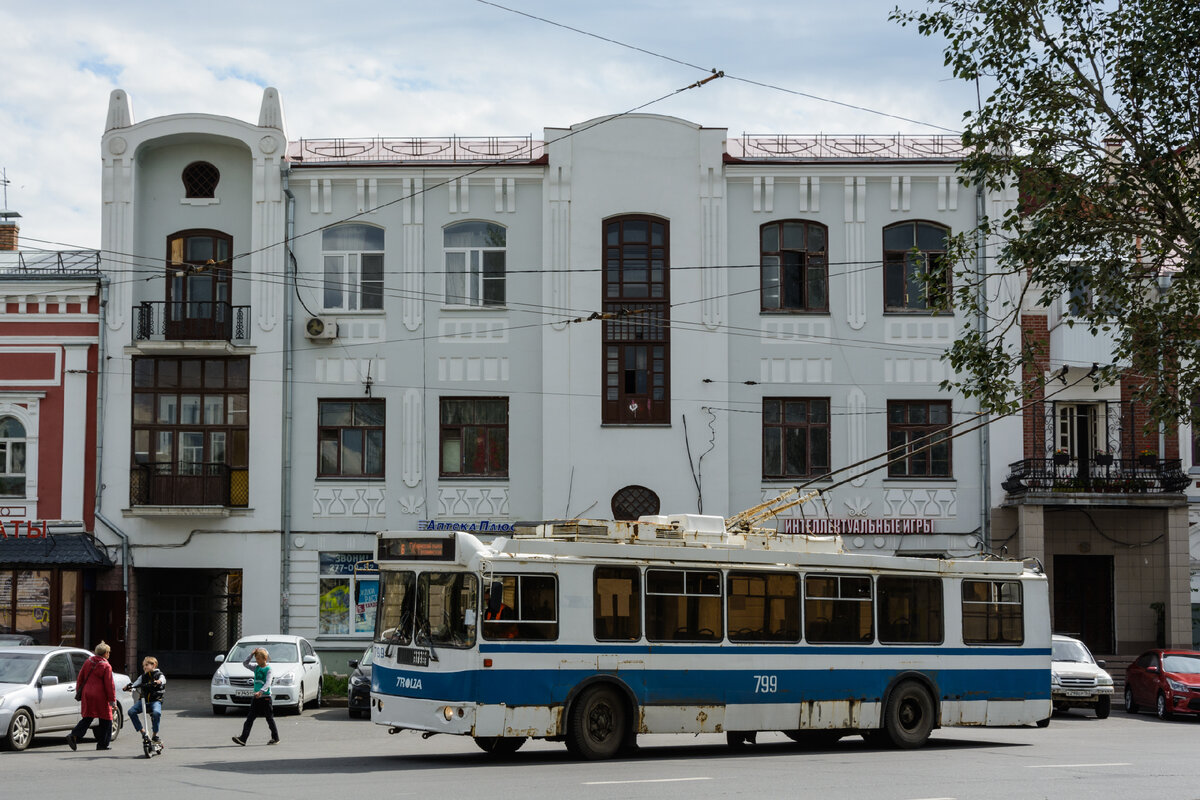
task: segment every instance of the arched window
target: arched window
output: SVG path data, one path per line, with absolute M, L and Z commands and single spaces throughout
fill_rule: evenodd
M 827 228 L 819 223 L 796 220 L 782 220 L 762 225 L 760 231 L 761 305 L 762 311 L 828 311 Z
M 11 416 L 0 417 L 0 496 L 9 497 L 26 497 L 26 477 L 25 473 L 26 457 L 26 430 L 19 420 Z
M 328 311 L 383 310 L 383 286 L 385 234 L 383 229 L 369 225 L 351 223 L 332 227 L 323 231 L 322 236 L 324 279 L 323 308 Z
M 446 276 L 445 301 L 447 305 L 488 306 L 504 306 L 506 301 L 506 229 L 499 224 L 482 221 L 466 221 L 446 226 L 444 230 L 445 270 Z
M 951 303 L 951 272 L 946 258 L 947 240 L 950 234 L 949 228 L 929 222 L 913 221 L 894 224 L 884 228 L 883 233 L 885 311 L 916 311 L 949 309 Z
M 181 176 L 187 198 L 214 198 L 216 188 L 220 179 L 220 172 L 213 164 L 203 161 L 196 161 L 184 168 Z
M 613 496 L 611 502 L 612 515 L 615 520 L 636 520 L 641 516 L 658 514 L 660 509 L 660 500 L 656 493 L 646 487 L 638 485 L 631 485 L 618 490 Z

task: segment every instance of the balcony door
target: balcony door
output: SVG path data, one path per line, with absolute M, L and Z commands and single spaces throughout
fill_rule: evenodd
M 1065 451 L 1074 459 L 1089 460 L 1095 453 L 1106 449 L 1104 431 L 1101 426 L 1104 417 L 1100 412 L 1100 405 L 1095 403 L 1057 403 L 1056 450 Z
M 231 336 L 231 260 L 232 238 L 226 234 L 210 230 L 193 230 L 175 234 L 168 238 L 166 311 L 164 316 L 166 335 L 169 340 L 229 340 Z

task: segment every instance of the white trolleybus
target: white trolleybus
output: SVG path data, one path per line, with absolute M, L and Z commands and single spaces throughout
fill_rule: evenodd
M 394 733 L 404 730 L 471 736 L 486 752 L 512 753 L 531 737 L 563 742 L 579 758 L 606 758 L 634 745 L 638 733 L 725 733 L 733 746 L 752 741 L 759 731 L 779 731 L 799 742 L 828 743 L 851 733 L 904 748 L 921 747 L 938 726 L 1046 725 L 1051 714 L 1050 631 L 1047 584 L 1039 567 L 1008 560 L 953 561 L 843 553 L 838 538 L 790 535 L 762 529 L 737 530 L 719 516 L 644 517 L 636 523 L 578 520 L 537 524 L 489 543 L 469 532 L 380 532 L 377 551 L 381 593 L 373 656 L 371 717 Z

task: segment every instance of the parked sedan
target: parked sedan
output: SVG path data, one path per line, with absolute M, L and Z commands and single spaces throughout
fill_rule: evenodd
M 23 634 L 12 634 L 0 633 L 0 647 L 14 646 L 19 645 L 32 645 L 36 644 L 36 640 L 31 636 Z
M 1154 708 L 1160 719 L 1169 719 L 1178 714 L 1200 714 L 1200 652 L 1192 651 L 1155 649 L 1143 653 L 1126 669 L 1125 710 L 1129 713 L 1136 713 L 1142 708 Z
M 255 649 L 262 647 L 268 651 L 272 675 L 271 693 L 276 710 L 290 707 L 294 713 L 300 714 L 307 703 L 320 707 L 322 696 L 322 668 L 320 660 L 311 644 L 301 636 L 275 634 L 241 637 L 227 655 L 218 655 L 215 660 L 220 665 L 213 676 L 210 689 L 212 710 L 215 715 L 222 715 L 231 707 L 249 708 L 253 693 L 253 672 L 242 665 Z
M 352 669 L 348 682 L 348 709 L 350 718 L 361 718 L 365 714 L 369 716 L 371 685 L 373 647 L 368 647 L 364 652 L 362 658 L 358 660 L 351 660 L 347 663 Z
M 66 733 L 76 725 L 81 718 L 79 701 L 75 700 L 75 679 L 79 670 L 92 654 L 78 647 L 25 646 L 0 646 L 0 735 L 5 748 L 21 751 L 27 748 L 35 737 L 54 732 Z M 120 713 L 114 715 L 112 738 L 116 740 L 131 701 L 130 697 L 117 691 Z M 121 688 L 130 681 L 128 676 L 113 672 L 114 688 Z

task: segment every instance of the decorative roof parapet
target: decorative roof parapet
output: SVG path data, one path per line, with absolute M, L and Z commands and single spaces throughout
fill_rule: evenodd
M 419 162 L 485 163 L 528 163 L 543 157 L 546 144 L 529 136 L 519 137 L 450 137 L 428 137 L 349 139 L 340 138 L 318 139 L 302 139 L 290 142 L 288 148 L 288 160 L 297 164 L 382 163 Z
M 727 139 L 727 153 L 735 158 L 753 161 L 764 160 L 798 160 L 802 161 L 855 159 L 864 160 L 958 160 L 968 155 L 960 137 L 947 135 L 921 136 L 894 135 L 760 134 L 745 134 L 741 137 Z

